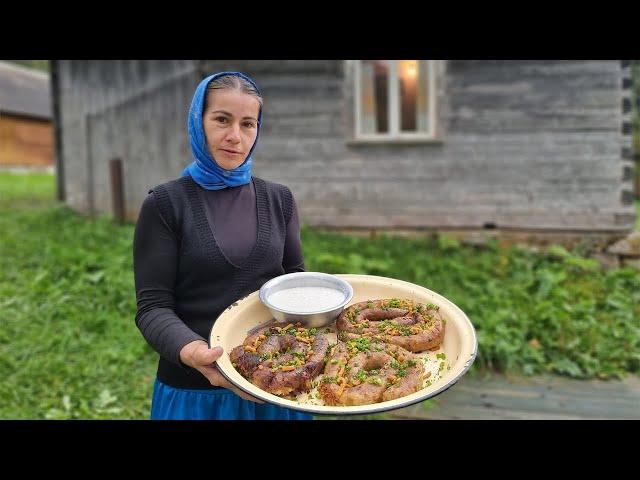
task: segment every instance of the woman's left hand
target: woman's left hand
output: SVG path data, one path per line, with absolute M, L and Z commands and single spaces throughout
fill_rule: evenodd
M 208 379 L 212 385 L 217 386 L 231 390 L 237 395 L 244 399 L 257 403 L 265 403 L 252 396 L 247 394 L 228 381 L 219 371 L 215 363 L 222 354 L 224 350 L 220 347 L 209 349 L 207 342 L 197 340 L 184 346 L 180 352 L 180 358 L 183 363 L 197 370 Z

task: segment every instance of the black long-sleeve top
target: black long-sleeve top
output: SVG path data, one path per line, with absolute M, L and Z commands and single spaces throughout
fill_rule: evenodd
M 180 388 L 213 388 L 201 373 L 180 363 L 179 351 L 187 344 L 195 340 L 208 341 L 209 332 L 216 318 L 233 302 L 260 288 L 266 281 L 279 275 L 305 270 L 300 240 L 300 228 L 295 201 L 289 189 L 285 186 L 254 177 L 249 184 L 220 190 L 204 190 L 188 176 L 153 188 L 143 203 L 136 226 L 133 246 L 135 282 L 137 303 L 136 324 L 146 340 L 159 354 L 158 378 L 165 383 Z

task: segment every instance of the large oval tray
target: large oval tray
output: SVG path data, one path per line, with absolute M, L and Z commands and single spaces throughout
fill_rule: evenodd
M 299 395 L 295 400 L 285 399 L 269 393 L 257 387 L 244 378 L 232 365 L 229 354 L 234 347 L 242 344 L 249 330 L 272 319 L 269 311 L 260 301 L 257 291 L 243 298 L 225 310 L 214 323 L 210 336 L 210 347 L 221 346 L 225 351 L 217 362 L 219 370 L 230 382 L 251 395 L 267 402 L 296 410 L 330 415 L 375 413 L 404 407 L 438 395 L 453 385 L 468 371 L 477 354 L 477 339 L 474 327 L 464 312 L 451 301 L 427 288 L 404 281 L 391 278 L 367 275 L 339 274 L 338 276 L 350 283 L 354 291 L 354 295 L 349 305 L 372 299 L 400 298 L 422 303 L 432 303 L 438 305 L 441 313 L 446 322 L 444 340 L 439 349 L 418 354 L 424 358 L 426 371 L 431 372 L 422 389 L 410 395 L 390 401 L 366 405 L 352 406 L 327 406 L 317 397 L 315 387 L 311 392 Z M 327 333 L 332 343 L 336 342 L 334 322 Z

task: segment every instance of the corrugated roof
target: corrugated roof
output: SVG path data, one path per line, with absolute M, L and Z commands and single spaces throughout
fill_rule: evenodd
M 47 73 L 37 71 L 17 65 L 4 62 L 0 62 L 0 113 L 10 113 L 47 119 L 51 119 L 51 107 L 49 77 Z

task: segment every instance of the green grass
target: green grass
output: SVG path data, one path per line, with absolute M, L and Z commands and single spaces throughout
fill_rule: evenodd
M 635 229 L 639 231 L 640 231 L 640 200 L 636 200 L 635 204 L 636 206 L 636 225 Z
M 54 200 L 55 194 L 55 180 L 53 175 L 45 173 L 15 174 L 9 173 L 0 173 L 0 208 L 3 214 L 9 213 L 10 210 L 14 210 L 18 208 L 24 208 L 29 209 L 51 205 Z
M 0 419 L 52 418 L 147 418 L 157 356 L 146 344 L 135 325 L 135 299 L 131 250 L 134 225 L 117 226 L 106 217 L 90 220 L 55 202 L 52 175 L 19 175 L 0 173 L 0 379 Z M 495 243 L 483 248 L 463 246 L 449 237 L 404 239 L 385 236 L 369 239 L 319 232 L 303 227 L 302 237 L 307 269 L 336 273 L 362 273 L 394 277 L 423 285 L 451 299 L 465 311 L 479 332 L 479 353 L 471 373 L 483 369 L 529 374 L 548 372 L 578 378 L 617 378 L 640 371 L 640 274 L 628 268 L 604 272 L 593 262 L 555 246 L 542 255 L 518 248 L 499 248 Z
M 20 175 L 0 174 L 0 358 L 0 418 L 144 418 L 148 416 L 152 381 L 155 373 L 156 354 L 147 346 L 134 326 L 135 296 L 133 282 L 131 246 L 134 226 L 115 226 L 107 219 L 87 220 L 53 201 L 53 177 L 49 175 Z

